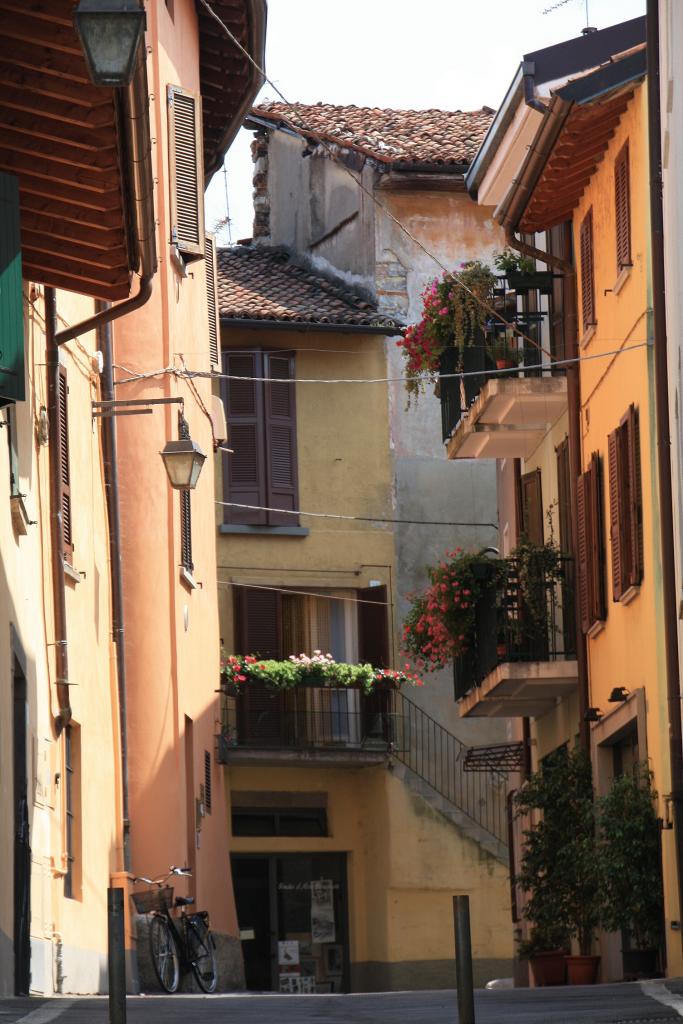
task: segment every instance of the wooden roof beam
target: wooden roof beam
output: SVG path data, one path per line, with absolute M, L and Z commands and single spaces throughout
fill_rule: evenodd
M 84 278 L 56 270 L 51 270 L 45 267 L 39 260 L 35 262 L 24 258 L 22 264 L 24 278 L 33 282 L 82 293 L 86 290 Z M 128 298 L 130 291 L 130 285 L 128 281 L 115 285 L 107 286 L 98 278 L 92 283 L 88 282 L 87 293 L 95 297 L 114 302 Z
M 0 83 L 5 86 L 11 86 L 34 95 L 45 96 L 91 110 L 107 107 L 111 108 L 113 101 L 112 94 L 106 90 L 76 82 L 55 75 L 43 74 L 15 65 L 12 61 L 11 54 L 7 52 L 0 55 Z
M 110 146 L 100 151 L 87 153 L 75 148 L 60 145 L 53 141 L 47 148 L 45 139 L 33 137 L 30 133 L 23 133 L 12 129 L 4 123 L 0 116 L 0 125 L 4 130 L 0 135 L 0 154 L 19 152 L 43 160 L 50 160 L 72 168 L 96 172 L 99 168 L 105 175 L 114 171 L 118 172 L 118 163 L 116 150 Z M 66 181 L 74 180 L 67 176 Z
M 39 111 L 29 113 L 14 109 L 6 103 L 4 94 L 0 90 L 0 126 L 36 138 L 40 138 L 64 147 L 72 147 L 85 153 L 100 153 L 104 150 L 116 149 L 117 139 L 113 125 L 109 130 L 90 128 L 84 129 L 74 125 L 42 118 Z M 0 137 L 0 145 L 4 141 Z
M 89 131 L 111 127 L 114 117 L 111 101 L 93 108 L 84 107 L 66 103 L 48 95 L 43 95 L 38 99 L 26 89 L 16 89 L 4 82 L 0 76 L 0 94 L 2 106 L 31 115 L 42 120 L 52 120 Z
M 64 202 L 45 199 L 27 194 L 23 198 L 21 205 L 21 216 L 26 212 L 53 217 L 62 221 L 92 228 L 95 232 L 120 229 L 122 234 L 122 225 L 123 219 L 121 210 L 103 211 L 95 211 Z
M 120 183 L 118 175 L 114 170 L 100 170 L 74 166 L 68 161 L 61 162 L 45 157 L 38 158 L 35 152 L 25 153 L 16 149 L 7 149 L 0 147 L 0 170 L 22 177 L 26 174 L 36 179 L 43 179 L 49 182 L 74 187 L 81 192 L 96 195 L 103 195 L 111 191 L 120 192 Z
M 113 189 L 96 193 L 70 186 L 61 182 L 57 182 L 47 176 L 43 177 L 34 176 L 29 174 L 22 174 L 19 182 L 21 194 L 40 196 L 50 199 L 54 199 L 97 212 L 121 211 L 122 202 L 120 189 Z M 0 158 L 0 168 L 2 163 Z
M 66 245 L 74 242 L 97 251 L 110 252 L 119 247 L 123 248 L 123 241 L 124 235 L 122 229 L 109 229 L 105 231 L 96 231 L 86 226 L 76 224 L 51 215 L 46 215 L 22 208 L 21 215 L 21 230 L 36 233 L 44 232 Z
M 127 265 L 125 252 L 120 245 L 108 250 L 99 250 L 79 245 L 72 241 L 65 245 L 58 242 L 54 236 L 49 236 L 44 233 L 22 230 L 22 248 L 34 254 L 41 253 L 51 257 L 73 261 L 93 267 L 99 267 L 106 271 L 114 270 L 127 272 Z
M 53 51 L 46 47 L 21 42 L 6 34 L 5 29 L 5 19 L 0 21 L 0 52 L 6 58 L 10 54 L 14 65 L 34 72 L 40 75 L 48 74 L 62 77 L 73 82 L 77 82 L 88 88 L 92 88 L 83 59 L 75 60 L 73 56 Z
M 10 16 L 0 18 L 1 29 L 3 36 L 24 43 L 41 46 L 79 59 L 79 63 L 85 68 L 84 58 L 78 37 L 73 26 L 66 28 L 54 23 L 48 25 L 44 20 L 34 16 L 12 12 Z

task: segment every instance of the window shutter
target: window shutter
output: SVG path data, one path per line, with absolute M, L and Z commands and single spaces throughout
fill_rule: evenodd
M 60 507 L 62 523 L 62 533 L 65 559 L 71 563 L 74 547 L 73 543 L 71 505 L 68 417 L 68 390 L 66 369 L 60 365 L 59 369 L 58 408 L 58 417 L 60 476 Z
M 383 585 L 358 590 L 358 654 L 360 663 L 368 663 L 377 668 L 388 668 L 390 663 L 388 616 L 388 588 Z
M 626 432 L 628 464 L 628 495 L 629 501 L 628 532 L 630 551 L 628 581 L 628 586 L 638 586 L 642 580 L 643 570 L 643 545 L 642 500 L 640 461 L 639 416 L 635 405 L 630 405 L 623 428 Z
M 182 490 L 180 496 L 181 549 L 181 565 L 187 572 L 192 573 L 194 569 L 192 553 L 191 501 L 191 495 L 189 490 Z
M 591 533 L 589 520 L 590 510 L 590 502 L 587 498 L 586 492 L 590 485 L 588 473 L 583 473 L 578 477 L 577 486 L 578 531 L 578 578 L 581 626 L 582 630 L 585 634 L 592 626 L 591 612 L 589 560 L 590 540 Z
M 222 380 L 222 387 L 232 454 L 223 450 L 223 500 L 262 507 L 270 504 L 266 499 L 265 450 L 263 403 L 263 385 L 257 380 Z M 239 377 L 263 377 L 261 352 L 227 352 L 223 353 L 224 373 Z M 266 511 L 225 507 L 224 521 L 235 524 L 264 525 L 268 522 Z
M 212 368 L 217 368 L 219 364 L 219 337 L 218 314 L 217 271 L 216 247 L 215 236 L 207 233 L 205 237 L 205 267 L 207 290 L 207 301 L 209 336 L 209 351 Z
M 622 524 L 621 491 L 619 477 L 619 441 L 618 430 L 609 433 L 608 442 L 608 466 L 610 509 L 610 534 L 612 565 L 612 582 L 613 600 L 619 601 L 624 589 L 622 575 Z
M 541 471 L 538 469 L 530 473 L 524 474 L 521 478 L 522 499 L 521 503 L 522 511 L 522 533 L 530 543 L 542 545 L 544 540 Z
M 618 273 L 625 267 L 631 265 L 630 187 L 629 148 L 627 141 L 620 151 L 615 161 L 615 208 L 616 230 L 617 269 Z
M 235 587 L 235 622 L 236 652 L 243 655 L 253 655 L 265 659 L 282 659 L 282 594 L 278 591 L 244 587 Z
M 264 354 L 264 377 L 279 379 L 284 383 L 265 383 L 266 446 L 267 454 L 266 463 L 267 499 L 265 503 L 269 508 L 296 510 L 298 506 L 296 419 L 295 412 L 295 384 L 284 382 L 295 378 L 295 359 L 292 353 L 270 352 Z M 269 525 L 297 526 L 300 522 L 298 516 L 270 511 L 267 516 Z
M 591 457 L 589 472 L 590 482 L 589 500 L 590 504 L 588 519 L 590 526 L 589 566 L 590 572 L 590 606 L 592 622 L 602 621 L 606 619 L 605 570 L 604 560 L 601 463 L 599 454 L 595 451 Z
M 204 751 L 204 800 L 206 812 L 211 814 L 212 808 L 212 783 L 211 760 L 211 755 L 209 751 Z
M 590 326 L 595 325 L 595 300 L 594 267 L 593 232 L 592 209 L 587 214 L 580 227 L 580 250 L 582 310 L 583 327 L 584 331 Z
M 0 407 L 10 401 L 21 401 L 25 399 L 24 341 L 24 330 L 18 178 L 0 173 Z
M 201 97 L 177 86 L 168 86 L 168 127 L 169 139 L 171 240 L 188 260 L 203 258 L 205 247 L 205 231 L 204 227 L 201 104 Z
M 559 540 L 561 552 L 572 552 L 571 522 L 570 471 L 568 438 L 565 437 L 556 450 L 557 466 L 558 496 Z

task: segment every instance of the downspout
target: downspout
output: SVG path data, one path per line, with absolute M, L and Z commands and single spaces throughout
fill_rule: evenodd
M 119 490 L 115 417 L 105 415 L 101 418 L 104 476 L 108 515 L 112 610 L 112 631 L 116 652 L 116 661 L 121 759 L 121 776 L 123 835 L 123 869 L 128 873 L 131 869 L 127 725 L 127 689 L 121 539 Z M 102 394 L 103 401 L 114 400 L 112 330 L 110 322 L 102 322 L 98 330 L 98 346 L 103 355 Z
M 508 225 L 506 229 L 506 244 L 528 256 L 556 269 L 563 274 L 563 312 L 566 358 L 576 360 L 578 353 L 578 332 L 576 306 L 576 280 L 575 269 L 571 259 L 572 246 L 570 231 L 565 231 L 565 249 L 563 259 L 518 239 Z M 579 363 L 575 361 L 567 364 L 566 369 L 568 408 L 568 436 L 570 469 L 571 541 L 575 560 L 578 551 L 578 503 L 577 484 L 582 468 L 580 401 L 580 378 Z M 583 750 L 590 756 L 590 729 L 585 717 L 589 704 L 589 682 L 586 638 L 581 627 L 581 612 L 578 580 L 575 578 L 574 599 L 579 715 L 578 730 L 580 743 Z M 578 566 L 575 561 L 575 577 L 578 575 Z
M 671 473 L 666 311 L 664 232 L 662 193 L 660 83 L 659 50 L 659 13 L 657 0 L 647 0 L 647 60 L 651 245 L 652 253 L 652 285 L 657 451 L 659 486 L 661 550 L 665 653 L 671 772 L 671 796 L 679 902 L 679 920 L 683 919 L 683 754 L 679 673 L 672 482 Z
M 522 66 L 524 97 L 525 104 L 535 110 L 545 115 L 547 112 L 547 108 L 545 104 L 535 96 L 535 62 L 531 61 L 523 61 Z
M 55 650 L 56 684 L 59 708 L 55 723 L 58 736 L 73 717 L 70 702 L 67 639 L 63 532 L 61 493 L 61 476 L 59 430 L 59 350 L 57 342 L 57 318 L 55 288 L 45 286 L 44 291 L 48 396 L 47 400 L 50 443 L 48 447 L 51 513 L 50 518 L 54 635 L 53 642 Z

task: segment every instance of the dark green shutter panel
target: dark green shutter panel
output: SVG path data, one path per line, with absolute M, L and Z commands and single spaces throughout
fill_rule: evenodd
M 23 401 L 25 397 L 24 364 L 24 336 L 22 292 L 21 248 L 18 180 L 13 176 L 0 173 L 0 406 L 10 401 Z

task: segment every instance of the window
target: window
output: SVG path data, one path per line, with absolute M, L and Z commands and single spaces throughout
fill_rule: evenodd
M 284 808 L 278 809 L 239 807 L 232 810 L 232 832 L 234 836 L 286 836 L 290 837 L 305 836 L 321 837 L 328 835 L 327 813 L 325 808 Z
M 80 897 L 80 733 L 78 726 L 69 725 L 64 729 L 64 781 L 65 842 L 66 868 L 64 879 L 64 894 L 66 898 L 76 899 Z
M 640 584 L 643 574 L 643 548 L 642 503 L 640 468 L 639 417 L 636 407 L 632 404 L 622 419 L 618 428 L 609 435 L 608 443 L 610 510 L 610 537 L 612 560 L 612 588 L 614 601 L 621 601 L 630 589 Z
M 190 490 L 182 490 L 180 493 L 180 523 L 181 545 L 181 565 L 190 575 L 194 569 L 192 554 L 191 498 Z
M 618 273 L 632 264 L 631 253 L 630 191 L 629 147 L 627 141 L 622 148 L 616 158 L 614 171 L 615 177 L 615 203 L 617 268 Z
M 211 813 L 212 809 L 212 786 L 211 763 L 211 755 L 209 751 L 204 751 L 204 802 L 206 813 Z
M 580 227 L 580 254 L 581 278 L 582 319 L 584 332 L 596 323 L 595 303 L 593 229 L 592 208 L 586 215 Z
M 298 509 L 298 496 L 295 391 L 295 385 L 291 383 L 295 376 L 295 359 L 291 352 L 253 350 L 223 353 L 224 373 L 232 377 L 274 379 L 274 383 L 264 383 L 260 380 L 223 380 L 222 385 L 232 453 L 224 452 L 223 469 L 224 499 L 242 505 L 259 506 L 254 509 L 225 507 L 225 521 L 234 524 L 274 526 L 298 526 L 298 517 L 283 511 Z
M 544 539 L 541 470 L 537 469 L 520 477 L 520 485 L 521 489 L 520 500 L 521 517 L 520 522 L 520 534 L 533 544 L 543 545 Z
M 578 578 L 582 630 L 586 633 L 597 623 L 603 621 L 606 617 L 603 506 L 600 456 L 597 452 L 592 454 L 589 468 L 579 476 L 577 490 L 578 518 Z
M 216 268 L 216 249 L 215 236 L 211 234 L 205 234 L 205 267 L 207 290 L 207 302 L 209 333 L 209 351 L 212 368 L 218 368 L 219 363 L 218 324 L 218 306 Z
M 201 111 L 201 97 L 177 86 L 168 86 L 168 115 L 170 187 L 171 240 L 188 262 L 205 256 L 205 239 L 203 197 L 203 179 Z
M 71 564 L 73 557 L 72 510 L 70 484 L 70 467 L 68 413 L 68 389 L 66 369 L 60 365 L 57 401 L 58 407 L 58 434 L 60 473 L 60 506 L 64 555 L 65 560 Z

